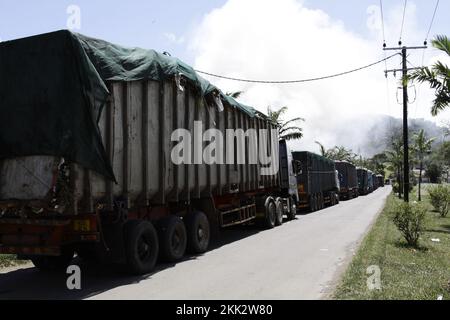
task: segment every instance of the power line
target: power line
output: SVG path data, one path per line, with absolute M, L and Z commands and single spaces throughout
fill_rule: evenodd
M 399 43 L 397 44 L 401 45 L 402 43 L 402 36 L 404 24 L 405 18 L 406 8 L 407 4 L 407 0 L 404 0 L 404 5 L 402 21 L 400 35 L 399 39 Z
M 382 0 L 379 1 L 380 5 L 381 21 L 382 26 L 383 44 L 383 48 L 387 47 L 386 46 L 385 30 L 384 19 L 383 5 Z M 388 78 L 386 72 L 385 82 L 386 80 L 386 97 L 388 109 L 388 113 L 390 116 L 391 112 L 391 108 L 390 97 L 389 83 Z M 393 118 L 389 117 L 389 129 L 391 132 L 392 128 L 392 119 Z M 388 69 L 387 64 L 387 58 L 384 62 L 385 66 L 385 70 L 387 70 Z M 384 57 L 386 58 L 386 51 L 383 51 Z
M 380 2 L 381 20 L 382 26 L 383 44 L 383 47 L 386 47 L 385 30 L 384 24 L 384 20 L 383 7 L 382 0 L 378 1 Z M 387 70 L 387 67 L 386 68 Z
M 432 18 L 426 35 L 424 43 L 426 45 L 431 29 L 434 21 L 437 10 L 439 4 L 439 0 L 437 0 L 436 3 Z
M 327 79 L 336 77 L 341 76 L 352 73 L 368 68 L 383 62 L 399 54 L 397 53 L 382 59 L 370 64 L 354 69 L 347 71 L 335 74 L 319 77 L 306 79 L 294 80 L 270 81 L 272 80 L 256 80 L 236 78 L 224 76 L 203 71 L 195 70 L 196 72 L 210 76 L 223 79 L 235 81 L 252 83 L 275 84 L 283 84 L 300 83 L 309 82 Z

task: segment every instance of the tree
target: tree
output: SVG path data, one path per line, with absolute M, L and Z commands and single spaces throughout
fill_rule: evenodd
M 441 178 L 443 169 L 442 165 L 443 164 L 435 159 L 431 159 L 427 164 L 425 172 L 425 176 L 429 177 L 431 183 L 439 183 Z
M 378 174 L 385 176 L 385 164 L 384 164 L 387 160 L 386 154 L 384 153 L 374 155 L 371 159 L 366 160 L 369 162 L 368 167 L 373 171 Z
M 410 77 L 412 79 L 422 83 L 428 82 L 431 88 L 435 90 L 435 98 L 431 110 L 432 115 L 435 116 L 441 111 L 445 109 L 450 103 L 450 70 L 447 65 L 439 61 L 437 61 L 431 68 L 427 67 L 422 68 L 413 73 Z M 450 56 L 450 42 L 446 35 L 438 35 L 432 42 L 432 46 L 438 49 Z
M 450 169 L 450 141 L 445 141 L 439 146 L 435 152 L 437 153 L 437 157 L 443 165 L 443 169 L 446 173 L 446 180 L 449 181 Z
M 283 107 L 276 111 L 274 111 L 268 106 L 268 116 L 270 120 L 278 126 L 279 134 L 279 139 L 290 140 L 301 139 L 303 136 L 303 129 L 299 126 L 295 124 L 299 122 L 306 121 L 303 118 L 299 117 L 291 119 L 287 121 L 282 121 L 282 115 L 285 114 L 288 109 L 287 107 Z
M 424 156 L 429 153 L 431 153 L 432 142 L 436 139 L 434 138 L 427 139 L 426 135 L 423 129 L 420 130 L 420 131 L 413 136 L 414 142 L 414 150 L 417 156 L 417 159 L 419 163 L 419 171 L 418 194 L 418 201 L 421 201 L 421 188 L 422 176 Z
M 386 150 L 386 163 L 390 164 L 391 168 L 396 174 L 396 182 L 398 185 L 398 197 L 401 198 L 402 192 L 402 178 L 401 174 L 403 166 L 403 145 L 400 139 L 394 139 L 391 144 L 391 150 Z
M 317 141 L 314 142 L 319 145 L 321 155 L 330 159 L 330 160 L 341 161 L 355 162 L 357 158 L 357 155 L 353 153 L 351 149 L 348 149 L 343 146 L 336 146 L 330 149 L 326 150 L 326 149 L 323 144 Z
M 330 157 L 332 160 L 345 161 L 353 162 L 356 160 L 357 156 L 353 152 L 351 149 L 348 149 L 343 146 L 335 146 L 334 148 L 330 150 Z
M 235 99 L 238 99 L 243 93 L 243 91 L 238 91 L 234 92 L 226 92 L 226 95 L 231 97 Z
M 328 152 L 324 146 L 324 145 L 317 141 L 314 142 L 319 145 L 320 150 L 320 154 L 325 157 L 328 157 L 329 156 Z

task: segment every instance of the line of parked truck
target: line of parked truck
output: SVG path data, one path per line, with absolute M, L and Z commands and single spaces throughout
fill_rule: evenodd
M 76 255 L 87 260 L 101 260 L 126 265 L 130 273 L 141 274 L 150 272 L 158 261 L 179 261 L 187 252 L 198 254 L 207 251 L 211 238 L 218 236 L 220 229 L 239 224 L 257 223 L 264 228 L 272 228 L 282 224 L 284 218 L 291 220 L 301 211 L 312 212 L 338 203 L 340 199 L 351 199 L 371 192 L 383 185 L 383 177 L 344 161 L 334 161 L 310 152 L 292 152 L 284 140 L 273 142 L 274 137 L 264 138 L 261 132 L 278 128 L 266 116 L 236 101 L 197 75 L 191 67 L 174 58 L 149 50 L 125 48 L 65 31 L 58 32 L 0 43 L 0 70 L 5 78 L 15 82 L 7 87 L 0 87 L 0 116 L 8 120 L 10 127 L 0 126 L 0 253 L 16 254 L 23 259 L 30 259 L 40 269 L 55 269 L 67 266 Z M 179 128 L 190 132 L 199 121 L 205 126 L 204 130 L 215 129 L 223 134 L 229 128 L 247 133 L 252 128 L 264 150 L 269 150 L 279 170 L 262 174 L 265 164 L 248 162 L 176 163 L 171 160 L 175 144 L 172 133 Z M 245 153 L 244 161 L 252 157 L 253 144 L 250 136 L 226 136 L 224 143 L 216 145 L 215 153 L 220 151 L 226 159 L 234 159 L 239 149 Z M 188 144 L 208 146 L 207 142 L 194 139 Z M 19 73 L 25 60 L 27 72 Z M 34 121 L 37 114 L 44 122 Z M 224 148 L 231 143 L 233 148 Z

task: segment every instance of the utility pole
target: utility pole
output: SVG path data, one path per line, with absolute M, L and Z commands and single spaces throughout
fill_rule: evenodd
M 383 50 L 401 50 L 402 62 L 402 69 L 385 70 L 386 77 L 389 72 L 394 72 L 394 76 L 397 71 L 402 71 L 403 104 L 403 154 L 404 152 L 403 161 L 403 167 L 404 171 L 403 180 L 403 194 L 405 202 L 409 202 L 409 187 L 410 183 L 409 174 L 409 150 L 408 127 L 408 94 L 407 87 L 408 85 L 407 76 L 409 70 L 421 69 L 419 68 L 407 68 L 407 49 L 426 49 L 427 47 L 425 44 L 424 46 L 410 47 L 405 46 L 401 47 L 388 48 L 384 47 Z M 398 43 L 401 45 L 401 42 Z

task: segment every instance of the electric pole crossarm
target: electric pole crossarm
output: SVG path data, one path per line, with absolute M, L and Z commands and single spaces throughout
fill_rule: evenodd
M 414 46 L 410 47 L 397 47 L 383 48 L 383 50 L 399 50 L 408 49 L 406 50 L 415 49 L 427 49 L 427 46 Z
M 389 70 L 385 70 L 385 73 L 394 72 L 401 72 L 404 70 L 402 69 L 391 69 Z M 410 71 L 414 70 L 423 69 L 419 67 L 415 67 L 413 68 L 407 68 L 406 71 Z

